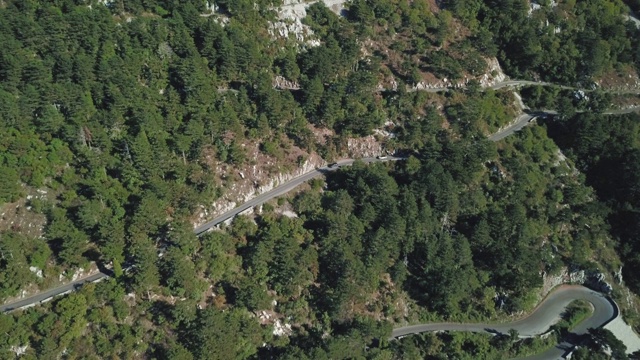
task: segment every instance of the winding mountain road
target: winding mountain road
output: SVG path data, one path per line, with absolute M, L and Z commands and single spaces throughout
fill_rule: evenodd
M 506 324 L 455 324 L 451 323 L 439 324 L 421 324 L 394 329 L 391 338 L 397 338 L 413 334 L 430 331 L 464 331 L 498 333 L 507 333 L 511 329 L 517 330 L 521 336 L 526 337 L 539 335 L 548 330 L 550 326 L 557 322 L 565 308 L 572 300 L 582 299 L 588 301 L 594 306 L 594 312 L 591 317 L 580 323 L 573 332 L 577 334 L 583 334 L 591 327 L 600 327 L 612 320 L 618 315 L 617 305 L 601 294 L 581 286 L 563 286 L 550 294 L 527 318 Z M 344 159 L 328 166 L 318 168 L 295 178 L 217 217 L 210 221 L 195 228 L 194 232 L 199 236 L 222 223 L 249 209 L 288 192 L 305 182 L 329 172 L 335 171 L 341 167 L 350 166 L 354 163 L 355 159 Z M 0 312 L 8 312 L 22 308 L 29 307 L 74 290 L 84 283 L 96 281 L 109 276 L 101 272 L 90 276 L 40 293 L 18 301 L 0 306 Z M 545 113 L 551 114 L 551 111 L 542 113 L 523 114 L 510 126 L 489 137 L 491 141 L 498 141 L 512 134 L 528 124 L 535 117 Z M 543 353 L 527 358 L 531 360 L 560 358 L 573 348 L 573 344 L 565 342 Z M 359 160 L 367 163 L 403 160 L 405 158 L 389 156 L 381 158 L 364 158 Z
M 421 324 L 394 329 L 391 338 L 398 338 L 407 335 L 430 331 L 464 331 L 498 333 L 507 333 L 511 329 L 517 330 L 522 337 L 535 336 L 543 333 L 558 320 L 567 305 L 573 300 L 582 299 L 592 303 L 595 309 L 592 316 L 580 323 L 573 332 L 577 334 L 585 334 L 588 328 L 602 326 L 618 316 L 617 305 L 601 294 L 580 286 L 564 286 L 551 294 L 526 318 L 512 323 L 504 324 Z M 288 181 L 195 228 L 194 233 L 199 236 L 222 223 L 247 210 L 287 193 L 303 183 L 344 166 L 350 166 L 357 160 L 351 159 L 344 159 L 328 166 L 315 169 Z M 86 282 L 94 282 L 110 276 L 104 273 L 98 273 L 8 304 L 0 305 L 0 312 L 9 312 L 17 309 L 29 307 L 74 290 Z M 523 128 L 538 116 L 557 114 L 554 110 L 520 114 L 513 123 L 488 137 L 492 141 L 499 141 Z M 531 360 L 560 358 L 573 348 L 574 344 L 564 342 L 543 353 L 527 358 Z M 537 84 L 547 84 L 527 81 L 507 81 L 492 87 L 496 89 L 503 87 Z M 364 158 L 359 160 L 368 163 L 404 160 L 402 157 L 389 156 L 380 158 Z M 637 111 L 639 107 L 610 111 L 609 114 L 618 114 Z
M 489 140 L 494 141 L 499 141 L 513 134 L 526 126 L 538 117 L 553 115 L 558 115 L 558 112 L 554 110 L 544 110 L 533 112 L 520 114 L 511 124 L 488 137 Z M 604 115 L 620 115 L 640 111 L 640 106 L 634 106 L 629 108 L 612 110 L 603 112 Z M 585 111 L 577 111 L 581 113 Z
M 588 328 L 602 326 L 618 316 L 618 309 L 615 303 L 599 293 L 582 286 L 562 286 L 551 294 L 526 318 L 511 323 L 499 324 L 460 324 L 452 323 L 420 324 L 398 328 L 392 331 L 392 339 L 414 334 L 431 331 L 463 331 L 497 333 L 508 333 L 510 329 L 515 329 L 523 337 L 537 336 L 546 332 L 550 327 L 558 321 L 565 308 L 571 301 L 581 299 L 590 302 L 594 308 L 592 316 L 580 323 L 572 332 L 579 335 L 586 333 Z M 273 198 L 283 195 L 306 181 L 345 166 L 350 166 L 354 163 L 355 159 L 346 159 L 325 167 L 319 168 L 295 178 L 233 209 L 194 229 L 195 234 L 200 235 L 241 213 L 253 207 L 258 206 Z M 76 289 L 84 283 L 97 281 L 109 276 L 101 272 L 91 276 L 77 280 L 68 284 L 51 289 L 18 301 L 0 306 L 0 312 L 7 312 L 36 305 L 56 296 L 62 295 Z M 527 358 L 528 360 L 551 359 L 560 359 L 575 345 L 568 342 L 564 342 L 540 354 Z M 488 138 L 497 141 L 517 131 L 529 122 L 535 115 L 524 114 L 520 116 L 515 124 Z M 388 156 L 383 158 L 365 158 L 360 160 L 367 163 L 403 160 L 405 158 Z
M 210 221 L 195 228 L 194 232 L 199 236 L 229 219 L 249 209 L 262 204 L 274 198 L 285 194 L 305 182 L 329 172 L 335 171 L 341 167 L 350 166 L 357 160 L 353 159 L 345 159 L 337 162 L 330 166 L 318 168 L 284 183 L 271 190 L 260 195 L 217 217 Z M 53 297 L 65 294 L 78 288 L 83 284 L 89 282 L 94 282 L 110 276 L 103 272 L 99 272 L 90 276 L 73 281 L 67 284 L 55 287 L 16 301 L 2 305 L 0 305 L 0 313 L 10 312 L 18 309 L 25 308 L 44 302 Z M 380 158 L 363 158 L 359 160 L 366 163 L 394 161 L 403 160 L 403 157 L 387 156 Z
M 391 340 L 413 334 L 434 331 L 460 331 L 481 332 L 493 334 L 508 334 L 509 330 L 516 329 L 521 337 L 531 337 L 543 334 L 549 330 L 551 326 L 558 322 L 567 305 L 575 300 L 585 300 L 592 304 L 594 310 L 591 316 L 578 324 L 571 332 L 577 335 L 587 334 L 589 328 L 595 328 L 602 327 L 618 316 L 619 312 L 617 305 L 610 299 L 599 293 L 582 286 L 574 285 L 563 285 L 551 293 L 535 308 L 533 312 L 523 319 L 509 323 L 495 324 L 471 323 L 432 323 L 415 325 L 393 329 Z M 528 360 L 551 360 L 560 359 L 567 355 L 576 344 L 565 341 L 546 351 L 526 358 Z

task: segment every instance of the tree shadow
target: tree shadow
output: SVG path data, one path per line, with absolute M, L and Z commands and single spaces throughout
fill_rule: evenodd
M 97 248 L 93 247 L 89 249 L 82 253 L 82 256 L 88 260 L 97 263 L 95 264 L 99 264 L 102 256 L 101 255 Z

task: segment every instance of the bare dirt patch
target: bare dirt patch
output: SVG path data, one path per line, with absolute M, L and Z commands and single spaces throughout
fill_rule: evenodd
M 437 89 L 466 87 L 471 80 L 479 82 L 481 86 L 488 87 L 505 80 L 506 76 L 496 58 L 485 58 L 478 54 L 473 55 L 460 47 L 461 42 L 470 35 L 470 31 L 463 26 L 460 22 L 452 18 L 450 26 L 452 36 L 444 41 L 440 47 L 429 46 L 422 52 L 408 55 L 407 50 L 412 48 L 410 34 L 400 33 L 389 36 L 384 34 L 389 30 L 381 26 L 375 27 L 375 32 L 379 35 L 362 42 L 362 51 L 364 55 L 374 54 L 382 59 L 379 89 L 396 90 L 399 82 L 398 78 L 409 78 L 409 74 L 405 65 L 408 63 L 419 64 L 417 69 L 419 77 L 417 83 L 411 84 L 414 90 Z M 432 54 L 437 54 L 441 58 L 447 58 L 454 62 L 459 62 L 462 70 L 457 79 L 451 79 L 446 76 L 435 74 L 430 62 Z M 467 57 L 474 55 L 477 64 L 475 72 L 467 70 Z M 478 69 L 484 69 L 480 74 Z
M 624 95 L 615 96 L 612 100 L 612 107 L 615 109 L 625 109 L 640 106 L 640 95 L 634 94 L 628 94 Z
M 314 125 L 310 124 L 309 123 L 308 128 L 311 130 L 314 135 L 315 141 L 317 144 L 326 145 L 331 138 L 336 134 L 333 130 L 327 128 L 323 128 L 315 127 Z
M 46 223 L 46 219 L 45 215 L 38 213 L 34 211 L 31 202 L 34 201 L 48 201 L 50 190 L 42 189 L 35 190 L 26 188 L 27 196 L 13 203 L 7 203 L 0 206 L 0 231 L 13 231 L 30 237 L 37 238 L 42 237 L 43 233 L 43 229 Z
M 366 137 L 360 138 L 354 138 L 348 139 L 347 147 L 348 156 L 353 158 L 362 157 L 374 157 L 379 155 L 383 153 L 384 149 L 383 145 L 375 136 L 371 135 Z
M 611 70 L 603 74 L 596 82 L 602 90 L 616 91 L 635 90 L 640 89 L 640 79 L 634 67 L 629 65 L 624 65 L 619 70 Z

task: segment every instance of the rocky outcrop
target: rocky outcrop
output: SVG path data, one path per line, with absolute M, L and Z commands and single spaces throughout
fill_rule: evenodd
M 452 89 L 465 88 L 472 80 L 478 82 L 482 88 L 490 87 L 505 81 L 508 79 L 496 58 L 486 58 L 487 70 L 484 74 L 476 77 L 466 75 L 460 80 L 454 82 L 446 78 L 435 81 L 420 81 L 411 88 L 410 91 L 438 91 L 448 89 Z
M 503 71 L 497 59 L 495 58 L 488 58 L 484 60 L 486 60 L 488 67 L 488 71 L 484 74 L 478 80 L 482 87 L 489 87 L 505 81 L 507 80 L 507 76 Z
M 356 138 L 350 138 L 347 143 L 348 153 L 349 157 L 355 158 L 362 157 L 373 157 L 381 155 L 383 152 L 383 147 L 381 143 L 376 140 L 375 136 L 371 135 L 366 137 Z
M 612 285 L 606 280 L 606 275 L 598 270 L 593 269 L 589 270 L 585 270 L 573 265 L 570 269 L 564 268 L 558 275 L 551 275 L 543 273 L 544 283 L 544 292 L 546 293 L 556 286 L 563 284 L 576 284 L 583 285 L 605 294 L 610 294 L 612 290 Z
M 298 90 L 300 89 L 300 85 L 296 82 L 295 81 L 291 81 L 282 76 L 276 76 L 273 81 L 273 87 L 277 89 L 286 90 Z
M 294 178 L 309 172 L 317 167 L 325 165 L 327 163 L 316 154 L 312 154 L 304 163 L 290 171 L 279 172 L 274 174 L 267 169 L 270 165 L 275 165 L 274 159 L 269 159 L 260 155 L 259 161 L 252 165 L 248 164 L 240 169 L 219 165 L 215 171 L 219 174 L 223 174 L 227 177 L 232 177 L 232 174 L 238 174 L 237 178 L 230 183 L 222 197 L 209 206 L 201 205 L 194 221 L 194 227 L 205 222 L 206 220 L 222 214 L 290 180 Z M 247 213 L 253 212 L 253 209 L 248 209 Z
M 301 20 L 306 17 L 306 11 L 307 7 L 318 1 L 284 0 L 282 5 L 277 9 L 278 19 L 270 24 L 269 33 L 274 37 L 287 38 L 294 38 L 302 44 L 312 47 L 320 44 L 318 40 L 313 38 L 313 33 L 309 26 L 303 24 Z M 345 0 L 321 0 L 327 7 L 339 15 L 343 12 Z
M 582 270 L 581 272 L 584 272 L 584 280 L 582 284 L 588 287 L 606 294 L 610 294 L 613 289 L 611 285 L 606 281 L 606 276 L 602 273 L 594 270 L 590 271 L 586 271 Z

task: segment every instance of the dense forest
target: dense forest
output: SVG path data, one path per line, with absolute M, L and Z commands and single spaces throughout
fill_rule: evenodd
M 200 240 L 186 241 L 186 235 L 158 261 L 136 263 L 142 273 L 90 286 L 77 293 L 53 302 L 51 313 L 33 309 L 13 320 L 5 316 L 6 327 L 23 329 L 4 334 L 3 344 L 31 343 L 36 353 L 45 354 L 63 349 L 78 355 L 120 356 L 130 352 L 194 354 L 195 358 L 221 358 L 269 355 L 286 358 L 334 358 L 341 354 L 372 356 L 380 352 L 411 351 L 404 347 L 379 348 L 365 355 L 360 344 L 388 337 L 392 322 L 403 318 L 402 303 L 413 308 L 423 319 L 464 320 L 496 317 L 496 312 L 513 311 L 532 305 L 531 289 L 541 285 L 540 271 L 555 272 L 564 260 L 585 264 L 602 245 L 603 220 L 581 209 L 590 205 L 588 188 L 570 175 L 570 169 L 556 164 L 552 143 L 538 127 L 515 138 L 499 150 L 489 141 L 462 140 L 452 143 L 446 135 L 425 145 L 422 153 L 395 167 L 357 164 L 328 178 L 324 192 L 320 183 L 291 200 L 299 218 L 289 219 L 266 208 L 255 224 L 244 216 L 236 219 L 228 231 L 208 233 Z M 249 315 L 264 310 L 273 311 L 297 329 L 287 343 L 275 338 Z M 485 340 L 460 340 L 480 355 Z M 497 309 L 494 298 L 496 292 L 505 294 L 505 309 Z M 213 297 L 202 298 L 206 287 L 202 275 L 213 284 Z M 153 346 L 140 348 L 139 339 L 158 339 Z M 167 294 L 146 299 L 145 291 L 156 291 Z M 80 329 L 88 325 L 95 330 L 87 338 Z M 129 285 L 136 291 L 137 297 L 125 296 Z M 46 323 L 60 327 L 60 331 L 47 331 Z M 170 295 L 184 298 L 173 304 Z M 103 342 L 116 341 L 114 346 L 104 347 Z M 579 225 L 589 221 L 591 229 Z M 503 347 L 511 350 L 511 339 Z M 264 341 L 271 346 L 259 348 Z M 206 309 L 196 310 L 204 302 Z M 147 276 L 141 283 L 140 274 Z
M 353 358 L 439 358 L 443 356 L 494 358 L 523 355 L 553 342 L 465 334 L 429 334 L 396 342 L 386 342 L 393 327 L 407 322 L 495 320 L 533 307 L 542 284 L 542 274 L 556 274 L 566 265 L 611 270 L 621 266 L 614 249 L 620 250 L 630 275 L 640 267 L 633 229 L 622 229 L 614 220 L 634 217 L 637 198 L 609 190 L 601 165 L 628 169 L 624 182 L 634 191 L 636 136 L 585 116 L 547 125 L 563 149 L 567 148 L 586 179 L 562 158 L 543 126 L 531 127 L 497 144 L 485 138 L 515 116 L 510 91 L 482 91 L 477 83 L 441 94 L 407 90 L 429 73 L 455 80 L 487 72 L 484 57 L 496 55 L 510 75 L 578 83 L 637 60 L 637 30 L 621 21 L 622 3 L 594 0 L 546 5 L 533 18 L 543 14 L 554 23 L 546 27 L 528 18 L 525 1 L 444 1 L 442 9 L 433 9 L 428 1 L 356 0 L 343 18 L 321 4 L 310 5 L 303 23 L 314 32 L 318 46 L 273 36 L 268 30 L 277 17 L 275 0 L 217 0 L 215 14 L 207 1 L 0 0 L 0 204 L 28 198 L 29 210 L 47 217 L 42 237 L 33 237 L 14 227 L 0 232 L 0 300 L 15 296 L 30 284 L 47 285 L 47 281 L 93 263 L 113 269 L 113 277 L 35 308 L 0 316 L 0 358 L 10 358 L 21 350 L 26 358 L 109 358 L 210 359 L 253 358 L 314 359 Z M 265 205 L 259 214 L 238 217 L 229 225 L 197 238 L 193 232 L 193 214 L 200 206 L 213 203 L 234 185 L 217 178 L 216 164 L 237 168 L 252 163 L 246 144 L 259 142 L 261 151 L 276 160 L 292 146 L 331 160 L 344 156 L 347 139 L 370 135 L 387 122 L 394 123 L 394 136 L 385 140 L 385 147 L 407 156 L 403 162 L 369 165 L 359 162 L 313 182 L 304 190 Z M 300 84 L 299 89 L 276 89 L 273 82 L 277 75 Z M 392 74 L 400 84 L 396 90 L 380 89 L 379 83 Z M 583 129 L 572 137 L 554 135 L 574 126 Z M 43 188 L 52 196 L 44 198 L 26 196 Z M 316 129 L 330 132 L 328 141 L 317 140 Z M 592 54 L 595 44 L 606 44 L 606 54 Z M 592 156 L 605 149 L 616 162 Z M 289 208 L 296 216 L 282 216 L 282 208 Z M 43 269 L 44 280 L 29 268 Z M 636 290 L 640 285 L 630 279 L 626 282 Z M 374 38 L 377 46 L 362 45 Z
M 611 233 L 618 241 L 618 246 L 625 264 L 623 271 L 625 282 L 636 292 L 640 292 L 640 280 L 637 275 L 640 270 L 640 243 L 638 234 L 640 233 L 640 220 L 638 216 L 640 204 L 640 177 L 640 126 L 638 122 L 640 118 L 636 113 L 622 116 L 612 116 L 592 114 L 578 114 L 563 121 L 555 121 L 550 124 L 551 135 L 568 156 L 574 160 L 578 168 L 586 175 L 587 183 L 595 189 L 599 199 L 604 206 L 600 210 L 602 216 L 606 217 L 611 227 Z
M 615 70 L 620 71 L 623 64 L 635 64 L 636 68 L 640 65 L 638 28 L 631 22 L 622 21 L 622 16 L 628 14 L 628 9 L 621 0 L 609 1 L 590 0 L 584 1 L 538 1 L 540 9 L 531 12 L 528 2 L 519 0 L 495 1 L 463 0 L 445 0 L 445 5 L 471 28 L 477 28 L 478 40 L 495 46 L 484 45 L 492 54 L 497 56 L 507 72 L 513 76 L 533 78 L 569 83 L 578 82 L 588 86 L 597 77 L 608 71 Z

